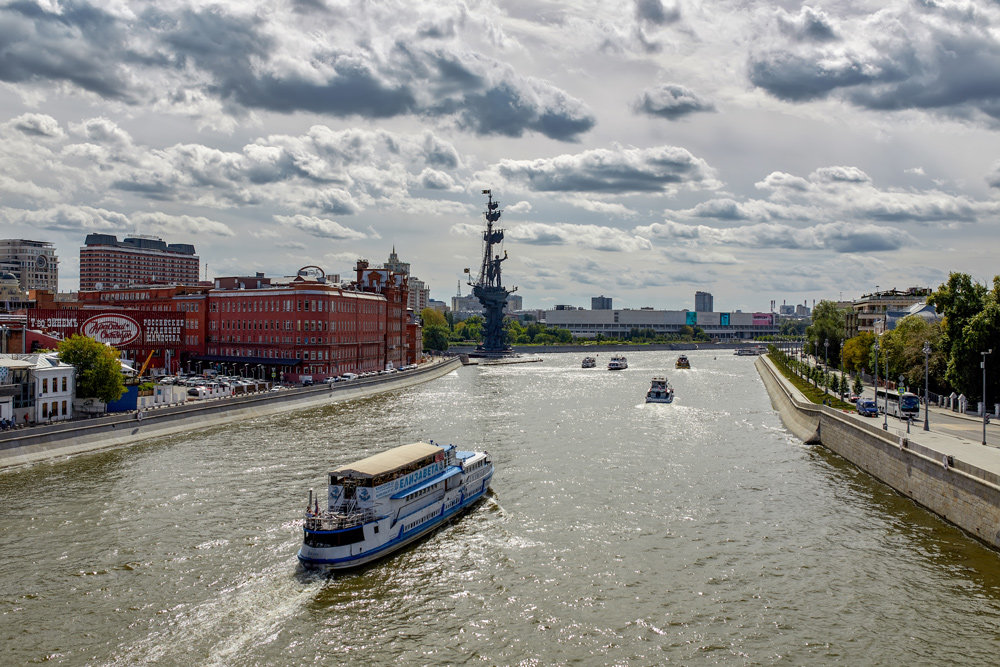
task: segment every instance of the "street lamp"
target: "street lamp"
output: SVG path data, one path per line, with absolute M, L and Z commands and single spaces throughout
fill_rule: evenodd
M 983 373 L 983 390 L 982 399 L 983 421 L 983 430 L 982 445 L 986 446 L 986 426 L 988 422 L 986 396 L 986 357 L 992 353 L 992 349 L 987 350 L 989 351 L 981 352 L 982 358 L 981 366 Z
M 924 395 L 925 411 L 924 430 L 929 432 L 929 403 L 928 399 L 929 393 L 928 389 L 929 383 L 929 356 L 931 349 L 929 342 L 925 340 L 922 350 L 925 356 L 925 397 Z
M 825 394 L 828 393 L 829 383 L 830 385 L 829 376 L 828 354 L 829 342 L 828 337 L 824 342 L 824 363 L 827 380 L 825 390 Z
M 887 431 L 888 396 L 889 389 L 888 385 L 889 363 L 889 356 L 886 352 L 885 359 L 885 376 L 886 386 L 884 406 L 884 418 L 883 429 Z
M 873 344 L 873 348 L 875 353 L 874 376 L 874 382 L 875 406 L 877 411 L 877 398 L 878 376 L 878 357 L 879 347 L 877 339 Z

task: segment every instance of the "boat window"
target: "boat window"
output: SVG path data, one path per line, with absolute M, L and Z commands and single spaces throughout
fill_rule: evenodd
M 304 542 L 307 546 L 316 547 L 327 547 L 342 546 L 357 543 L 364 539 L 363 526 L 357 526 L 346 530 L 333 532 L 315 532 L 305 531 Z

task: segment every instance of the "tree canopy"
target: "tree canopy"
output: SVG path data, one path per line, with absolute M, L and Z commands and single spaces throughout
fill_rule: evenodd
M 940 343 L 947 360 L 945 379 L 956 391 L 974 399 L 982 399 L 982 370 L 980 365 L 984 360 L 982 353 L 992 349 L 994 353 L 985 356 L 988 400 L 1000 401 L 1000 301 L 1000 276 L 994 276 L 992 289 L 974 282 L 968 274 L 952 272 L 946 283 L 942 284 L 929 298 L 928 302 L 934 304 L 943 319 L 942 326 L 943 332 Z
M 812 345 L 813 354 L 821 359 L 827 352 L 830 359 L 836 359 L 840 352 L 841 346 L 845 338 L 846 311 L 837 307 L 835 303 L 826 299 L 817 304 L 813 311 L 812 323 L 806 330 L 806 335 Z M 825 341 L 829 341 L 829 349 L 824 348 Z
M 71 335 L 59 343 L 58 349 L 60 360 L 76 367 L 76 378 L 79 397 L 95 397 L 106 403 L 118 400 L 126 391 L 122 374 L 119 352 L 114 348 L 99 342 L 92 338 L 80 335 Z
M 444 314 L 433 308 L 428 307 L 421 310 L 420 316 L 422 322 L 422 326 L 427 327 L 436 325 L 448 328 L 450 327 Z

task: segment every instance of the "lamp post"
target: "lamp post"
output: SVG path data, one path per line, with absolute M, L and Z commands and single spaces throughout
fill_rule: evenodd
M 878 357 L 879 347 L 877 339 L 873 344 L 873 348 L 875 353 L 874 376 L 874 394 L 876 410 L 878 406 L 877 403 L 878 372 Z
M 827 378 L 825 390 L 825 394 L 828 393 L 828 389 L 830 384 L 829 375 L 828 352 L 829 344 L 829 340 L 828 338 L 824 340 L 824 362 L 826 377 Z
M 986 357 L 992 353 L 992 349 L 987 350 L 989 351 L 981 352 L 982 358 L 981 366 L 982 370 L 983 380 L 982 408 L 983 412 L 983 428 L 982 445 L 986 446 L 986 426 L 988 422 L 986 396 Z
M 886 352 L 885 359 L 885 379 L 887 387 L 886 388 L 884 406 L 884 418 L 883 429 L 887 431 L 887 423 L 888 401 L 888 387 L 889 365 L 889 356 Z
M 925 393 L 924 397 L 925 409 L 924 430 L 929 432 L 929 403 L 928 399 L 929 395 L 928 386 L 929 388 L 929 355 L 931 351 L 930 345 L 928 341 L 925 341 L 922 350 L 925 356 Z

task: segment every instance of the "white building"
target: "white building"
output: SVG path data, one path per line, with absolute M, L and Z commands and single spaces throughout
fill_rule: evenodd
M 0 403 L 0 416 L 23 423 L 27 415 L 27 421 L 38 424 L 66 420 L 72 417 L 73 401 L 75 397 L 75 367 L 61 362 L 56 354 L 2 354 L 0 360 L 0 402 L 10 397 L 10 404 Z M 9 408 L 10 414 L 5 413 Z
M 652 329 L 658 334 L 666 335 L 681 333 L 683 327 L 699 328 L 712 338 L 722 340 L 749 340 L 759 336 L 779 334 L 779 328 L 775 314 L 769 313 L 670 311 L 647 309 L 619 309 L 605 310 L 558 309 L 544 311 L 544 323 L 549 326 L 567 329 L 578 338 L 594 338 L 599 334 L 606 338 L 624 338 L 633 329 Z
M 0 270 L 9 272 L 17 277 L 22 290 L 36 289 L 47 290 L 54 293 L 58 291 L 58 261 L 53 244 L 49 242 L 20 239 L 0 239 Z

